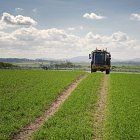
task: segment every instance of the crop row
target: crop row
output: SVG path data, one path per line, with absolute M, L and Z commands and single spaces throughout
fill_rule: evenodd
M 8 139 L 10 135 L 11 135 L 18 131 L 19 129 L 28 124 L 32 121 L 44 111 L 68 85 L 81 74 L 83 73 L 79 72 L 73 72 L 51 71 L 39 71 L 31 70 L 33 71 L 27 70 L 29 71 L 23 70 L 0 70 L 0 138 L 1 140 Z
M 140 75 L 138 74 L 111 74 L 110 81 L 110 85 L 108 97 L 107 114 L 107 119 L 105 123 L 105 134 L 104 132 L 105 138 L 103 139 L 110 140 L 136 140 L 140 139 Z
M 94 135 L 94 126 L 93 128 L 94 121 L 94 117 L 95 107 L 96 105 L 99 92 L 99 87 L 101 79 L 103 76 L 103 74 L 90 74 L 86 79 L 82 81 L 79 85 L 72 93 L 62 106 L 60 107 L 59 111 L 55 113 L 55 115 L 50 118 L 33 136 L 33 139 L 38 140 L 47 140 L 45 139 L 54 140 L 58 140 L 56 139 L 63 140 L 69 139 L 74 140 L 85 140 L 92 139 Z

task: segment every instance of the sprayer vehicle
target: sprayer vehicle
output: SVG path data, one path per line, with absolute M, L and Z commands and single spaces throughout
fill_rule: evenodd
M 107 75 L 108 74 L 110 73 L 111 61 L 111 55 L 108 51 L 107 53 L 107 49 L 105 50 L 101 50 L 97 49 L 93 51 L 92 51 L 90 55 L 89 53 L 89 59 L 91 59 L 91 73 L 93 72 L 100 71 L 102 72 L 105 71 Z

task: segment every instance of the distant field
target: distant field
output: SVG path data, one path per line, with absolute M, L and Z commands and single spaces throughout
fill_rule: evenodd
M 93 128 L 94 121 L 94 117 L 95 107 L 97 102 L 97 98 L 99 93 L 99 87 L 103 74 L 97 73 L 96 74 L 92 74 L 88 76 L 85 80 L 81 82 L 77 88 L 75 90 L 65 102 L 56 114 L 49 119 L 37 133 L 35 133 L 33 139 L 38 140 L 47 140 L 45 139 L 52 140 L 57 140 L 55 139 L 64 140 L 90 140 L 93 138 L 94 132 L 94 126 Z
M 0 70 L 0 140 L 8 139 L 8 137 L 12 134 L 16 132 L 22 127 L 26 125 L 30 122 L 32 121 L 44 111 L 56 98 L 71 82 L 79 76 L 83 72 L 77 72 L 51 71 L 19 70 Z
M 120 72 L 136 72 L 140 73 L 140 63 L 120 63 L 122 62 L 118 63 L 120 62 L 116 63 L 118 62 L 114 63 L 112 61 L 111 67 L 111 71 Z M 58 67 L 60 66 L 56 67 L 54 65 L 55 63 L 58 64 L 56 63 L 60 64 L 60 61 L 59 63 L 57 62 L 56 62 L 51 66 L 50 67 L 50 62 L 17 62 L 19 63 L 14 63 L 12 64 L 22 67 L 20 68 L 33 69 L 41 69 L 41 68 L 43 65 L 48 67 L 50 69 L 69 69 L 69 68 L 65 66 L 63 67 Z M 75 66 L 71 67 L 74 70 L 81 70 L 90 71 L 90 66 L 91 62 L 90 61 L 88 62 L 75 62 L 71 63 Z
M 105 129 L 105 140 L 136 140 L 140 139 L 140 75 L 138 74 L 111 74 L 110 81 L 110 85 L 108 97 L 107 116 L 106 124 Z
M 20 63 L 12 63 L 14 64 L 21 67 L 26 67 L 35 68 L 39 68 L 42 63 L 40 62 L 22 62 Z M 49 63 L 45 62 L 43 64 L 45 65 Z
M 136 72 L 140 73 L 140 65 L 139 65 L 125 64 L 123 65 L 118 65 L 112 66 L 112 71 L 121 72 Z

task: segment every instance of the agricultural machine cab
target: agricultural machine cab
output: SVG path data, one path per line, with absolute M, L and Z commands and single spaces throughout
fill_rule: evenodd
M 108 52 L 106 51 L 108 50 L 101 50 L 95 49 L 97 50 L 92 51 L 90 55 L 89 53 L 89 59 L 93 59 L 91 61 L 91 73 L 94 72 L 99 71 L 103 71 L 101 72 L 106 71 L 106 74 L 109 74 L 110 73 L 111 61 L 110 63 L 111 58 L 111 54 Z

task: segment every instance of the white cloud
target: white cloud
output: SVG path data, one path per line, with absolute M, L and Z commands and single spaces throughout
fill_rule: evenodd
M 85 18 L 89 19 L 98 20 L 105 19 L 107 17 L 99 15 L 98 15 L 94 13 L 86 13 L 82 16 Z
M 76 56 L 86 55 L 96 48 L 104 49 L 106 48 L 115 54 L 119 52 L 121 53 L 125 53 L 132 51 L 136 51 L 140 50 L 138 46 L 139 43 L 136 40 L 132 39 L 125 33 L 118 31 L 109 36 L 99 34 L 95 34 L 92 32 L 87 33 L 84 37 L 80 37 L 72 34 L 68 34 L 66 31 L 54 28 L 41 30 L 37 29 L 33 27 L 28 27 L 30 28 L 22 28 L 16 29 L 16 30 L 9 33 L 10 32 L 0 32 L 0 54 L 1 56 L 11 57 L 14 55 L 15 57 L 19 56 L 31 58 L 51 57 L 58 58 L 66 58 Z M 10 52 L 6 55 L 6 52 Z M 125 55 L 124 54 L 121 56 L 123 57 Z
M 22 8 L 15 8 L 15 11 L 18 12 L 25 10 Z
M 3 13 L 1 20 L 1 22 L 6 24 L 7 25 L 12 26 L 16 26 L 20 25 L 27 26 L 35 25 L 38 23 L 30 17 L 28 17 L 20 15 L 14 16 L 8 13 Z
M 73 27 L 69 27 L 68 30 L 73 31 L 76 29 Z
M 54 28 L 41 30 L 36 28 L 32 26 L 28 26 L 28 28 L 25 27 L 27 26 L 18 26 L 18 28 L 12 28 L 12 30 L 1 30 L 8 26 L 25 25 L 34 25 L 36 22 L 32 19 L 29 17 L 25 17 L 20 15 L 18 16 L 14 16 L 10 14 L 6 13 L 4 13 L 0 21 L 0 56 L 3 57 L 17 57 L 40 58 L 44 57 L 48 58 L 50 57 L 57 58 L 66 58 L 76 56 L 86 55 L 88 54 L 96 48 L 104 49 L 107 48 L 116 56 L 120 56 L 123 58 L 124 56 L 128 57 L 127 53 L 131 54 L 130 56 L 139 57 L 140 55 L 140 42 L 134 39 L 131 39 L 127 34 L 120 31 L 113 33 L 110 35 L 103 35 L 91 32 L 88 33 L 81 37 L 80 36 L 68 33 L 65 30 L 59 29 Z M 69 30 L 82 29 L 83 29 L 83 26 L 75 28 L 70 26 Z
M 131 15 L 130 19 L 133 20 L 140 21 L 140 14 L 135 13 L 131 14 Z
M 0 20 L 0 30 L 2 30 L 6 28 L 6 24 L 4 23 Z
M 20 52 L 21 53 L 20 57 L 24 55 L 24 57 L 28 57 L 32 58 L 37 57 L 52 57 L 57 58 L 69 56 L 72 54 L 74 55 L 75 54 L 79 51 L 80 52 L 79 48 L 75 47 L 77 46 L 77 42 L 79 39 L 80 38 L 74 35 L 68 34 L 63 30 L 55 29 L 55 28 L 43 30 L 39 30 L 35 28 L 31 27 L 29 28 L 25 28 L 17 29 L 13 32 L 10 33 L 0 32 L 0 54 L 2 53 L 1 57 L 2 56 L 5 56 L 6 52 L 14 52 L 14 51 L 18 53 L 18 57 Z M 14 53 L 11 54 L 11 55 L 7 53 L 9 55 L 6 57 L 12 57 L 12 54 L 16 54 Z M 5 48 L 5 52 L 4 50 Z
M 103 36 L 98 34 L 94 34 L 91 32 L 89 32 L 85 37 L 85 39 L 89 41 L 89 42 L 93 42 L 98 44 L 99 43 L 100 44 L 108 42 L 110 38 L 106 36 Z
M 78 28 L 81 30 L 85 29 L 84 28 L 82 25 Z
M 95 34 L 91 32 L 88 33 L 85 37 L 80 40 L 81 44 L 82 47 L 83 45 L 83 50 L 82 48 L 80 49 L 86 52 L 84 53 L 86 53 L 90 52 L 96 48 L 103 49 L 108 48 L 109 51 L 114 54 L 118 53 L 118 54 L 120 53 L 119 57 L 124 58 L 124 54 L 122 56 L 122 53 L 128 54 L 127 53 L 127 52 L 136 51 L 137 53 L 136 48 L 140 50 L 140 47 L 139 49 L 138 44 L 140 44 L 137 40 L 133 39 L 132 39 L 126 34 L 122 32 L 118 31 L 119 32 L 116 32 L 109 36 L 107 36 L 99 34 Z M 135 54 L 131 54 L 130 58 L 131 57 L 137 57 L 133 55 Z M 125 56 L 129 57 L 127 55 Z M 140 53 L 139 54 L 140 56 Z
M 83 30 L 84 28 L 82 25 L 81 26 L 73 27 L 68 27 L 67 30 L 72 31 L 79 30 Z
M 112 37 L 112 41 L 121 42 L 129 40 L 129 37 L 126 35 L 127 34 L 119 31 L 117 32 L 112 34 L 111 39 Z
M 11 49 L 22 50 L 26 50 L 30 49 L 35 50 L 39 48 L 45 48 L 51 50 L 55 49 L 57 53 L 61 51 L 57 51 L 59 50 L 64 49 L 68 50 L 72 50 L 74 45 L 75 48 L 75 44 L 77 41 L 78 37 L 74 36 L 75 35 L 68 34 L 63 30 L 59 30 L 54 28 L 45 30 L 39 30 L 35 28 L 31 27 L 29 28 L 24 28 L 18 29 L 13 32 L 9 33 L 1 32 L 0 41 L 0 48 L 7 48 L 11 47 Z

